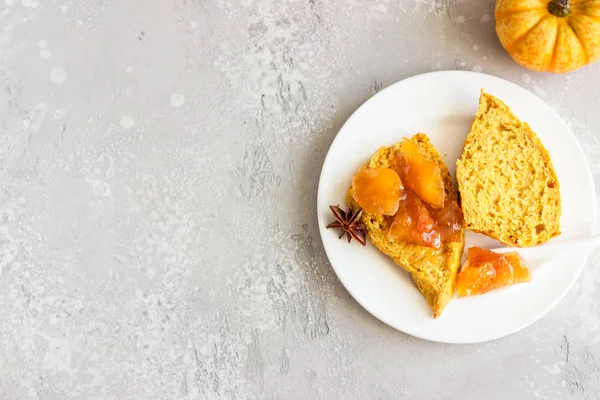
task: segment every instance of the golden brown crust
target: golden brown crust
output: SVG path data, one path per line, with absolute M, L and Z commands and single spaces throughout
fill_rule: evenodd
M 432 308 L 434 313 L 434 318 L 437 318 L 454 295 L 454 288 L 458 269 L 464 246 L 464 229 L 461 242 L 443 244 L 440 250 L 404 243 L 396 243 L 387 239 L 387 234 L 392 218 L 374 214 L 363 213 L 362 219 L 366 226 L 368 239 L 385 254 L 391 257 L 395 263 L 410 273 L 413 280 Z M 440 165 L 444 179 L 446 194 L 451 200 L 456 200 L 458 195 L 457 189 L 440 155 L 431 143 L 425 134 L 419 133 L 411 138 L 419 147 L 422 153 L 430 160 Z M 392 166 L 396 152 L 400 146 L 400 142 L 389 147 L 381 147 L 361 169 L 370 168 L 386 168 Z M 359 206 L 353 198 L 351 188 L 346 196 L 346 202 L 354 208 Z

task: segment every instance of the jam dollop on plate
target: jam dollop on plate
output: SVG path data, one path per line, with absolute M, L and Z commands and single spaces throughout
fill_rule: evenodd
M 502 287 L 519 283 L 529 282 L 531 278 L 530 270 L 525 261 L 517 252 L 513 252 L 501 254 L 475 247 L 471 247 L 468 251 L 468 260 L 463 266 L 461 271 L 457 276 L 457 281 L 456 286 L 459 297 L 472 296 L 486 293 L 492 290 Z

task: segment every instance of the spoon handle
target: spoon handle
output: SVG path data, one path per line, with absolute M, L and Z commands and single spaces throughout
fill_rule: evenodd
M 543 252 L 547 252 L 561 250 L 570 250 L 570 251 L 578 249 L 590 248 L 595 246 L 600 245 L 600 235 L 595 235 L 582 238 L 569 240 L 552 244 L 549 244 L 536 247 L 526 248 L 518 248 L 514 247 L 508 248 L 503 248 L 491 249 L 495 252 L 500 253 L 512 252 L 515 251 L 524 256 L 530 254 L 538 254 Z

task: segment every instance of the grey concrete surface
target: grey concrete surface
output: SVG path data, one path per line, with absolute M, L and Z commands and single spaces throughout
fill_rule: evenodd
M 600 190 L 600 64 L 561 77 L 528 72 L 513 63 L 495 38 L 492 0 L 0 0 L 0 399 L 538 399 L 600 399 L 600 252 L 595 252 L 573 290 L 555 309 L 534 325 L 504 339 L 477 345 L 451 346 L 422 341 L 392 330 L 364 311 L 340 284 L 326 259 L 317 230 L 315 208 L 318 176 L 326 151 L 344 120 L 364 101 L 388 84 L 418 73 L 446 69 L 478 70 L 514 81 L 541 96 L 566 120 L 583 146 Z

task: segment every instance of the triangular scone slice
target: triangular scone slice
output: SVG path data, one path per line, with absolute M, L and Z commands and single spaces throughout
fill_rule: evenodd
M 362 219 L 366 227 L 367 235 L 370 241 L 381 251 L 392 258 L 395 263 L 410 273 L 413 280 L 433 310 L 434 318 L 439 317 L 447 304 L 453 298 L 456 278 L 464 245 L 464 229 L 461 236 L 461 241 L 452 243 L 442 243 L 440 250 L 404 243 L 397 243 L 388 239 L 387 232 L 394 218 L 375 214 L 371 214 L 363 212 Z M 441 169 L 447 198 L 456 201 L 458 193 L 447 168 L 438 152 L 431 143 L 425 134 L 419 133 L 411 138 L 418 146 L 424 156 L 428 159 L 437 163 Z M 402 143 L 398 143 L 388 147 L 381 147 L 363 168 L 390 168 Z M 353 198 L 351 188 L 347 195 L 346 202 L 353 208 L 359 207 Z
M 457 178 L 462 204 L 466 228 L 494 238 L 507 245 L 523 247 L 533 246 L 543 243 L 560 234 L 561 201 L 559 183 L 548 152 L 526 122 L 522 123 L 503 102 L 493 96 L 482 91 L 479 108 L 457 164 Z

